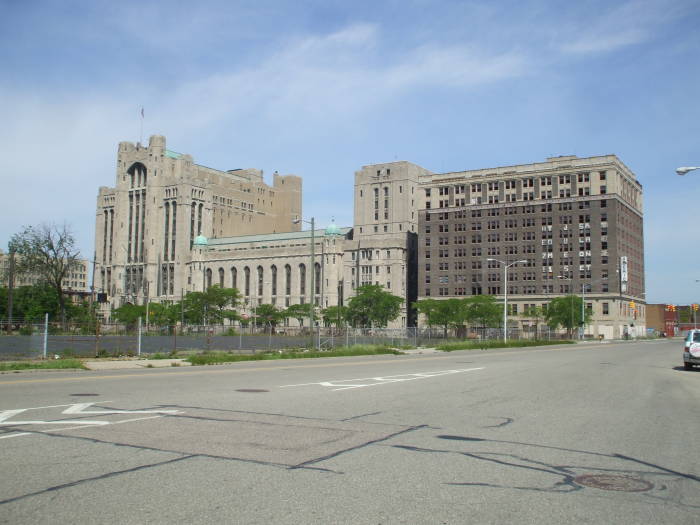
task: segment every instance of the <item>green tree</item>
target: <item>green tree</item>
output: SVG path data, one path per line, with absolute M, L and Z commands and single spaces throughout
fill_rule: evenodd
M 300 326 L 304 326 L 304 319 L 308 319 L 310 315 L 310 311 L 311 305 L 309 302 L 304 304 L 294 304 L 289 306 L 283 313 L 283 318 L 291 318 L 296 319 Z
M 182 304 L 183 314 L 187 322 L 191 324 L 215 324 L 223 322 L 224 319 L 237 319 L 238 315 L 233 309 L 237 306 L 240 296 L 239 292 L 234 288 L 222 288 L 218 285 L 214 285 L 203 292 L 188 292 L 183 299 Z
M 566 329 L 569 337 L 572 337 L 576 327 L 582 326 L 590 320 L 591 313 L 588 309 L 584 313 L 583 319 L 581 313 L 583 300 L 580 296 L 574 295 L 566 295 L 568 296 L 558 297 L 550 301 L 545 314 L 545 319 L 549 328 L 556 329 L 560 326 Z
M 137 324 L 139 318 L 145 321 L 145 313 L 146 309 L 145 305 L 135 305 L 127 303 L 112 311 L 112 318 L 116 320 L 117 322 L 125 324 L 127 327 L 132 328 Z
M 148 324 L 156 326 L 171 326 L 177 324 L 180 318 L 180 302 L 175 303 L 167 301 L 162 303 L 150 302 L 148 309 Z
M 364 285 L 357 288 L 357 292 L 355 296 L 351 298 L 348 304 L 347 316 L 348 320 L 355 326 L 366 327 L 364 326 L 384 327 L 392 320 L 399 316 L 401 304 L 405 300 L 384 290 L 382 286 L 378 285 Z
M 322 311 L 322 315 L 323 321 L 325 326 L 334 326 L 339 327 L 344 325 L 345 321 L 345 317 L 347 313 L 347 307 L 343 306 L 330 306 Z
M 12 237 L 9 244 L 10 252 L 17 253 L 16 268 L 17 275 L 33 275 L 53 289 L 57 295 L 61 319 L 65 323 L 66 315 L 66 295 L 64 291 L 64 282 L 77 265 L 80 255 L 79 251 L 76 246 L 74 235 L 67 225 L 60 226 L 45 224 L 37 226 L 29 226 Z
M 426 324 L 430 327 L 435 325 L 439 325 L 438 310 L 438 301 L 434 299 L 422 299 L 414 303 L 414 307 L 417 312 L 425 316 Z
M 468 320 L 469 312 L 469 299 L 459 299 L 454 298 L 442 300 L 428 299 L 421 300 L 415 303 L 417 310 L 426 315 L 427 325 L 432 326 L 437 325 L 442 326 L 445 337 L 449 328 L 453 329 L 459 334 L 463 329 L 464 323 Z
M 256 325 L 264 325 L 273 327 L 277 325 L 282 316 L 282 312 L 275 305 L 269 304 L 260 304 L 254 309 Z
M 503 307 L 497 303 L 493 296 L 483 295 L 479 295 L 469 298 L 467 314 L 466 315 L 468 321 L 479 325 L 482 327 L 493 327 L 498 326 L 500 320 L 503 314 Z
M 59 317 L 61 312 L 57 294 L 55 290 L 45 283 L 41 283 L 31 286 L 22 286 L 14 290 L 13 295 L 13 317 L 23 318 L 30 322 L 36 322 L 43 321 L 45 313 L 48 313 L 50 318 L 55 319 Z

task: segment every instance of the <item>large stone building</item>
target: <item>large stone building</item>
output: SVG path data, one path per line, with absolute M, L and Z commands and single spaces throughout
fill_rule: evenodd
M 379 284 L 405 299 L 402 312 L 392 326 L 405 326 L 413 322 L 408 306 L 416 300 L 417 184 L 426 170 L 404 161 L 363 167 L 355 176 L 355 228 L 331 226 L 314 231 L 315 273 L 311 276 L 311 231 L 300 231 L 301 207 L 301 178 L 274 174 L 273 187 L 267 186 L 258 170 L 219 171 L 194 164 L 192 157 L 165 149 L 165 137 L 152 136 L 147 147 L 122 142 L 118 149 L 116 187 L 99 189 L 96 223 L 96 290 L 107 294 L 109 307 L 153 301 L 176 300 L 190 291 L 201 291 L 214 284 L 240 289 L 244 309 L 252 310 L 261 303 L 284 307 L 311 302 L 311 285 L 314 281 L 314 303 L 320 307 L 342 305 L 360 284 Z
M 556 296 L 584 293 L 586 304 L 594 316 L 587 332 L 595 336 L 621 337 L 625 332 L 641 336 L 644 332 L 644 265 L 642 187 L 632 172 L 614 155 L 585 158 L 570 156 L 549 158 L 546 162 L 460 172 L 428 175 L 421 178 L 419 232 L 419 297 L 443 298 L 486 294 L 504 298 L 505 289 L 503 265 L 523 260 L 509 268 L 507 291 L 510 309 L 516 322 L 524 323 L 517 315 L 532 307 L 545 305 Z
M 147 147 L 126 142 L 120 143 L 118 149 L 115 188 L 100 187 L 97 202 L 95 249 L 97 272 L 96 287 L 107 295 L 112 307 L 128 303 L 142 303 L 147 299 L 163 300 L 177 298 L 184 292 L 201 289 L 201 282 L 193 278 L 193 253 L 195 240 L 198 236 L 219 237 L 300 230 L 300 225 L 294 222 L 301 216 L 301 178 L 292 175 L 282 176 L 274 173 L 272 187 L 264 183 L 262 171 L 252 169 L 221 171 L 195 164 L 191 156 L 166 149 L 166 139 L 161 136 L 152 136 Z
M 588 158 L 558 157 L 536 164 L 438 174 L 404 161 L 364 166 L 355 173 L 353 226 L 301 231 L 301 178 L 274 174 L 272 187 L 265 184 L 259 170 L 218 171 L 194 164 L 192 157 L 165 149 L 165 137 L 152 136 L 147 147 L 122 142 L 118 147 L 116 187 L 99 189 L 96 230 L 97 290 L 107 293 L 111 307 L 130 302 L 176 300 L 189 291 L 201 291 L 214 284 L 236 288 L 242 293 L 244 309 L 252 310 L 259 304 L 273 304 L 281 308 L 311 302 L 321 307 L 344 305 L 362 284 L 378 284 L 404 299 L 403 309 L 393 328 L 417 324 L 411 305 L 420 298 L 444 298 L 488 294 L 503 298 L 502 267 L 488 258 L 510 261 L 527 260 L 509 270 L 508 296 L 513 315 L 563 294 L 585 292 L 587 305 L 593 310 L 592 334 L 618 338 L 626 331 L 642 333 L 644 322 L 644 284 L 642 210 L 642 188 L 631 171 L 614 155 Z M 528 320 L 513 316 L 523 325 Z

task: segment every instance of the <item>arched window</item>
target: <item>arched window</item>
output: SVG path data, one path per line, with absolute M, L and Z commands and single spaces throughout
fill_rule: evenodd
M 246 266 L 244 269 L 244 294 L 246 297 L 250 296 L 250 268 Z
M 237 288 L 237 269 L 233 266 L 230 271 L 231 271 L 231 287 L 233 288 Z
M 208 289 L 212 286 L 212 270 L 208 268 L 207 270 L 206 268 L 206 277 L 205 284 L 206 282 L 205 288 Z
M 258 266 L 257 269 L 257 294 L 260 298 L 263 294 L 263 270 L 262 266 Z
M 315 263 L 314 287 L 314 292 L 315 296 L 320 294 L 321 284 L 321 266 L 319 263 Z
M 291 293 L 291 267 L 289 264 L 285 265 L 285 295 L 289 296 Z
M 127 171 L 130 177 L 130 188 L 146 186 L 147 178 L 147 169 L 145 165 L 139 162 L 135 162 Z
M 300 295 L 303 296 L 306 294 L 306 269 L 305 264 L 301 263 L 300 265 L 299 263 L 300 285 Z
M 272 265 L 271 268 L 271 294 L 273 297 L 277 295 L 277 269 L 276 265 Z
M 222 289 L 224 286 L 224 273 L 225 273 L 223 268 L 219 268 L 218 272 L 219 280 L 219 285 Z

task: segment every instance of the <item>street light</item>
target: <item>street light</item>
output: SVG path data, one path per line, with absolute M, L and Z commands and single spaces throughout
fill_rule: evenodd
M 309 321 L 311 333 L 313 338 L 314 322 L 315 289 L 315 218 L 311 217 L 309 221 L 299 218 L 293 220 L 294 225 L 303 222 L 311 225 L 311 277 L 310 281 L 311 287 L 311 304 L 309 316 Z
M 527 263 L 527 260 L 521 260 L 515 261 L 509 264 L 505 261 L 502 261 L 497 259 L 487 258 L 487 261 L 492 261 L 497 262 L 503 265 L 504 269 L 504 308 L 503 331 L 504 329 L 503 337 L 504 343 L 507 342 L 507 304 L 508 282 L 507 271 L 509 267 L 515 265 L 519 263 Z
M 687 174 L 689 172 L 700 169 L 700 166 L 696 167 L 680 167 L 675 170 L 676 172 L 679 176 L 683 176 Z

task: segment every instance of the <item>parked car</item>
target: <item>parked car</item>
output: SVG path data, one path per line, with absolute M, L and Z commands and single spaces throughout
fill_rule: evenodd
M 684 368 L 688 370 L 692 369 L 693 365 L 700 365 L 700 329 L 693 329 L 688 331 L 687 335 L 684 341 L 683 358 L 684 364 Z

